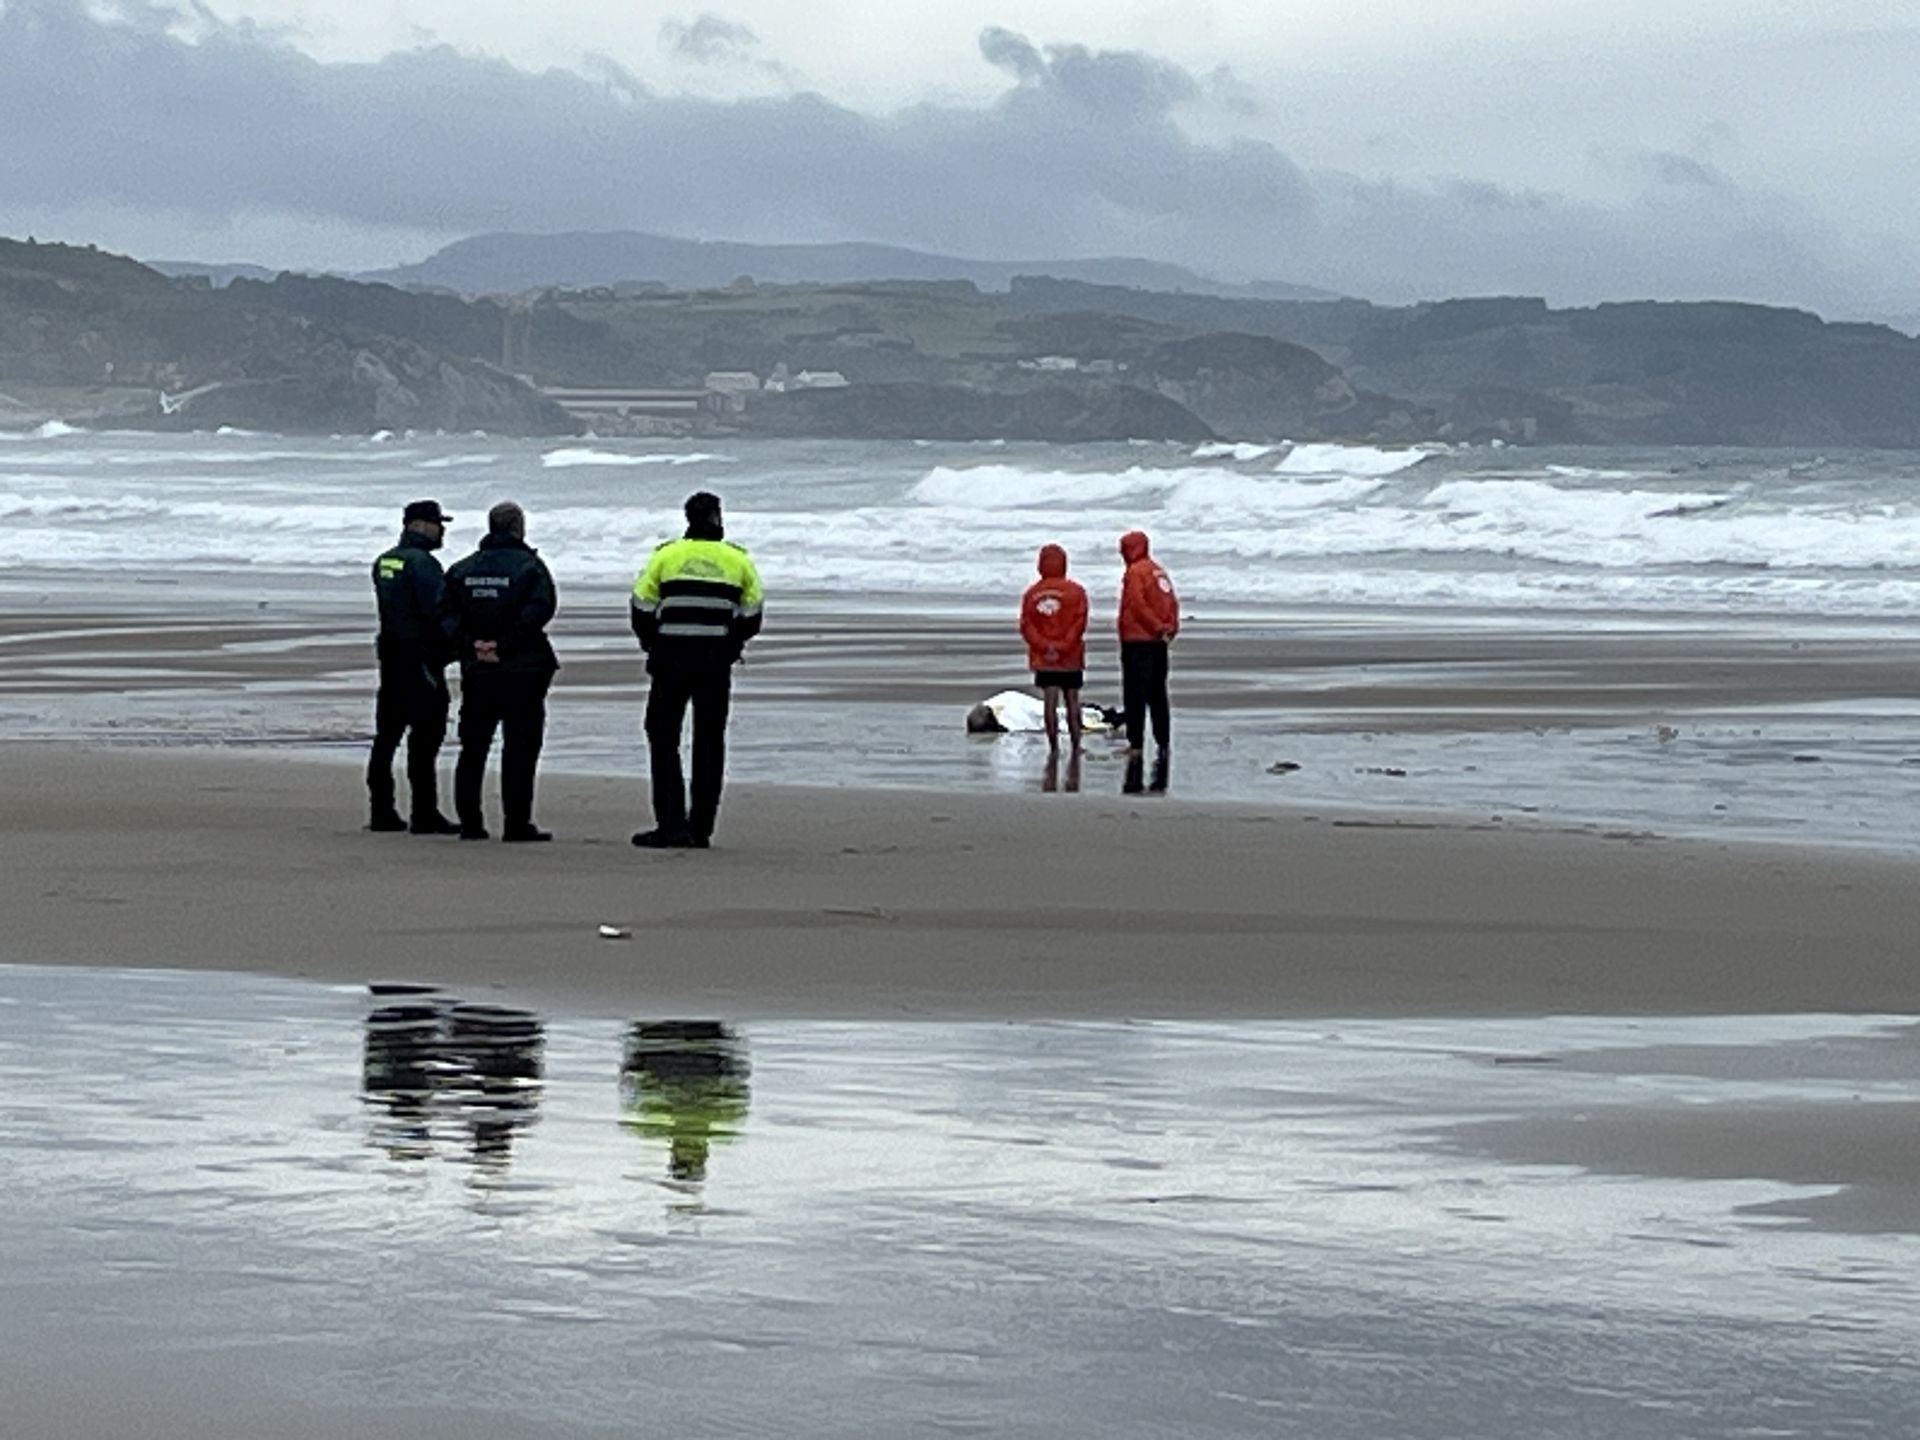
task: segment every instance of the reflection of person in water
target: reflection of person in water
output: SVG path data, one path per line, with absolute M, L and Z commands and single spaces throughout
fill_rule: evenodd
M 500 1007 L 460 1004 L 449 1011 L 445 1049 L 454 1088 L 452 1097 L 467 1121 L 474 1164 L 493 1171 L 504 1170 L 510 1161 L 513 1138 L 536 1118 L 542 1075 L 543 1027 L 530 1012 Z
M 1123 778 L 1122 790 L 1124 794 L 1164 794 L 1168 790 L 1170 765 L 1168 750 L 1163 746 L 1155 754 L 1151 771 L 1151 778 L 1147 775 L 1143 753 L 1138 750 L 1129 751 Z
M 740 1134 L 750 1104 L 749 1065 L 742 1039 L 720 1021 L 636 1021 L 626 1038 L 620 1087 L 625 1124 L 645 1136 L 664 1139 L 668 1146 L 668 1174 L 674 1181 L 693 1186 L 704 1180 L 710 1146 Z
M 1041 788 L 1046 793 L 1077 793 L 1081 787 L 1083 753 L 1076 746 L 1070 754 L 1065 771 L 1064 787 L 1062 781 L 1058 749 L 1050 750 L 1043 773 Z
M 440 1034 L 440 1007 L 430 1000 L 423 1003 L 412 1001 L 380 1007 L 367 1017 L 363 1069 L 363 1096 L 370 1106 L 384 1106 L 385 1115 L 376 1115 L 369 1138 L 394 1159 L 423 1159 L 432 1152 L 429 1115 L 434 1079 L 434 1062 Z
M 372 1125 L 371 1141 L 395 1159 L 420 1160 L 433 1153 L 435 1118 L 453 1115 L 465 1127 L 474 1164 L 494 1172 L 506 1168 L 515 1135 L 534 1120 L 541 1092 L 543 1029 L 530 1012 L 491 1006 L 462 1004 L 425 992 L 376 1009 L 367 1019 L 363 1079 L 364 1099 L 386 1111 Z

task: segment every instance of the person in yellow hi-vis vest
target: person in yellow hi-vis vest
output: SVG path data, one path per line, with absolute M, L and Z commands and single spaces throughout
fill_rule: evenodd
M 631 607 L 631 625 L 646 656 L 651 683 L 644 723 L 649 745 L 654 829 L 633 834 L 632 843 L 643 848 L 709 848 L 724 779 L 725 739 L 730 702 L 732 666 L 740 660 L 746 643 L 761 630 L 763 597 L 760 578 L 746 550 L 725 540 L 720 498 L 700 491 L 685 501 L 686 533 L 656 549 L 634 585 Z M 690 811 L 680 756 L 681 734 L 689 705 L 693 711 L 692 800 Z

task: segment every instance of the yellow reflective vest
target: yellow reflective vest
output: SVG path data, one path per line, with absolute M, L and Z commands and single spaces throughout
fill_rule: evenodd
M 680 538 L 658 547 L 632 587 L 631 617 L 633 629 L 651 659 L 698 663 L 733 663 L 762 625 L 763 592 L 759 575 L 745 549 L 724 540 Z

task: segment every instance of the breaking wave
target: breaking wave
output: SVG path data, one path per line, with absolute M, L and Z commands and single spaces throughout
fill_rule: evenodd
M 1118 472 L 1033 470 L 1018 465 L 994 464 L 970 467 L 934 467 L 915 484 L 907 497 L 917 504 L 989 511 L 1109 504 L 1126 498 L 1161 493 L 1186 478 L 1208 478 L 1212 472 L 1199 469 L 1166 470 L 1137 467 Z
M 431 458 L 418 462 L 415 468 L 430 471 L 484 467 L 497 464 L 501 457 L 496 454 L 467 454 Z
M 1210 524 L 1352 503 L 1376 492 L 1384 481 L 1357 479 L 1297 480 L 1271 478 L 1197 467 L 1163 469 L 1136 467 L 1114 472 L 1040 471 L 1009 464 L 958 468 L 938 467 L 928 472 L 912 489 L 908 498 L 921 505 L 992 514 L 1010 510 L 1072 510 L 1149 515 L 1157 512 Z
M 542 467 L 550 469 L 561 469 L 595 467 L 637 467 L 661 465 L 679 466 L 710 463 L 731 463 L 731 457 L 703 452 L 675 453 L 632 453 L 601 450 L 587 447 L 565 447 L 545 453 L 541 459 Z
M 1229 459 L 1244 463 L 1263 458 L 1283 447 L 1278 445 L 1243 442 L 1210 442 L 1199 446 L 1192 453 L 1191 458 L 1198 460 Z
M 1295 444 L 1275 467 L 1278 473 L 1294 475 L 1353 476 L 1376 477 L 1391 475 L 1412 468 L 1428 458 L 1430 451 L 1418 449 L 1386 449 L 1325 443 Z

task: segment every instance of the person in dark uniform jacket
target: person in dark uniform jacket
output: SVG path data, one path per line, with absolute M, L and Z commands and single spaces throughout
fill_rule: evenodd
M 455 640 L 461 665 L 462 703 L 459 725 L 460 751 L 454 783 L 461 839 L 488 839 L 481 796 L 483 778 L 496 731 L 502 732 L 501 791 L 505 842 L 543 842 L 553 837 L 535 826 L 532 816 L 536 767 L 544 737 L 545 701 L 559 663 L 544 630 L 555 614 L 558 593 L 546 565 L 525 541 L 525 514 L 519 505 L 503 501 L 488 512 L 489 532 L 475 553 L 456 563 L 447 573 L 448 604 L 456 620 Z
M 437 503 L 429 500 L 406 505 L 399 543 L 375 559 L 371 572 L 380 617 L 376 648 L 379 670 L 374 739 L 367 772 L 371 814 L 369 829 L 386 832 L 410 830 L 416 834 L 452 834 L 456 828 L 438 809 L 437 760 L 446 733 L 449 699 L 444 670 L 453 656 L 442 566 L 432 553 L 441 546 L 450 520 Z M 397 812 L 393 763 L 403 736 L 407 739 L 407 772 L 411 793 L 411 825 Z
M 686 500 L 686 534 L 657 548 L 636 581 L 631 602 L 631 624 L 647 659 L 651 680 L 645 722 L 649 746 L 655 828 L 634 834 L 633 844 L 646 848 L 708 848 L 716 821 L 724 774 L 726 729 L 730 704 L 731 670 L 762 623 L 762 586 L 756 568 L 744 549 L 725 540 L 719 497 L 700 491 Z M 689 706 L 693 715 L 691 810 L 680 758 L 681 734 Z

